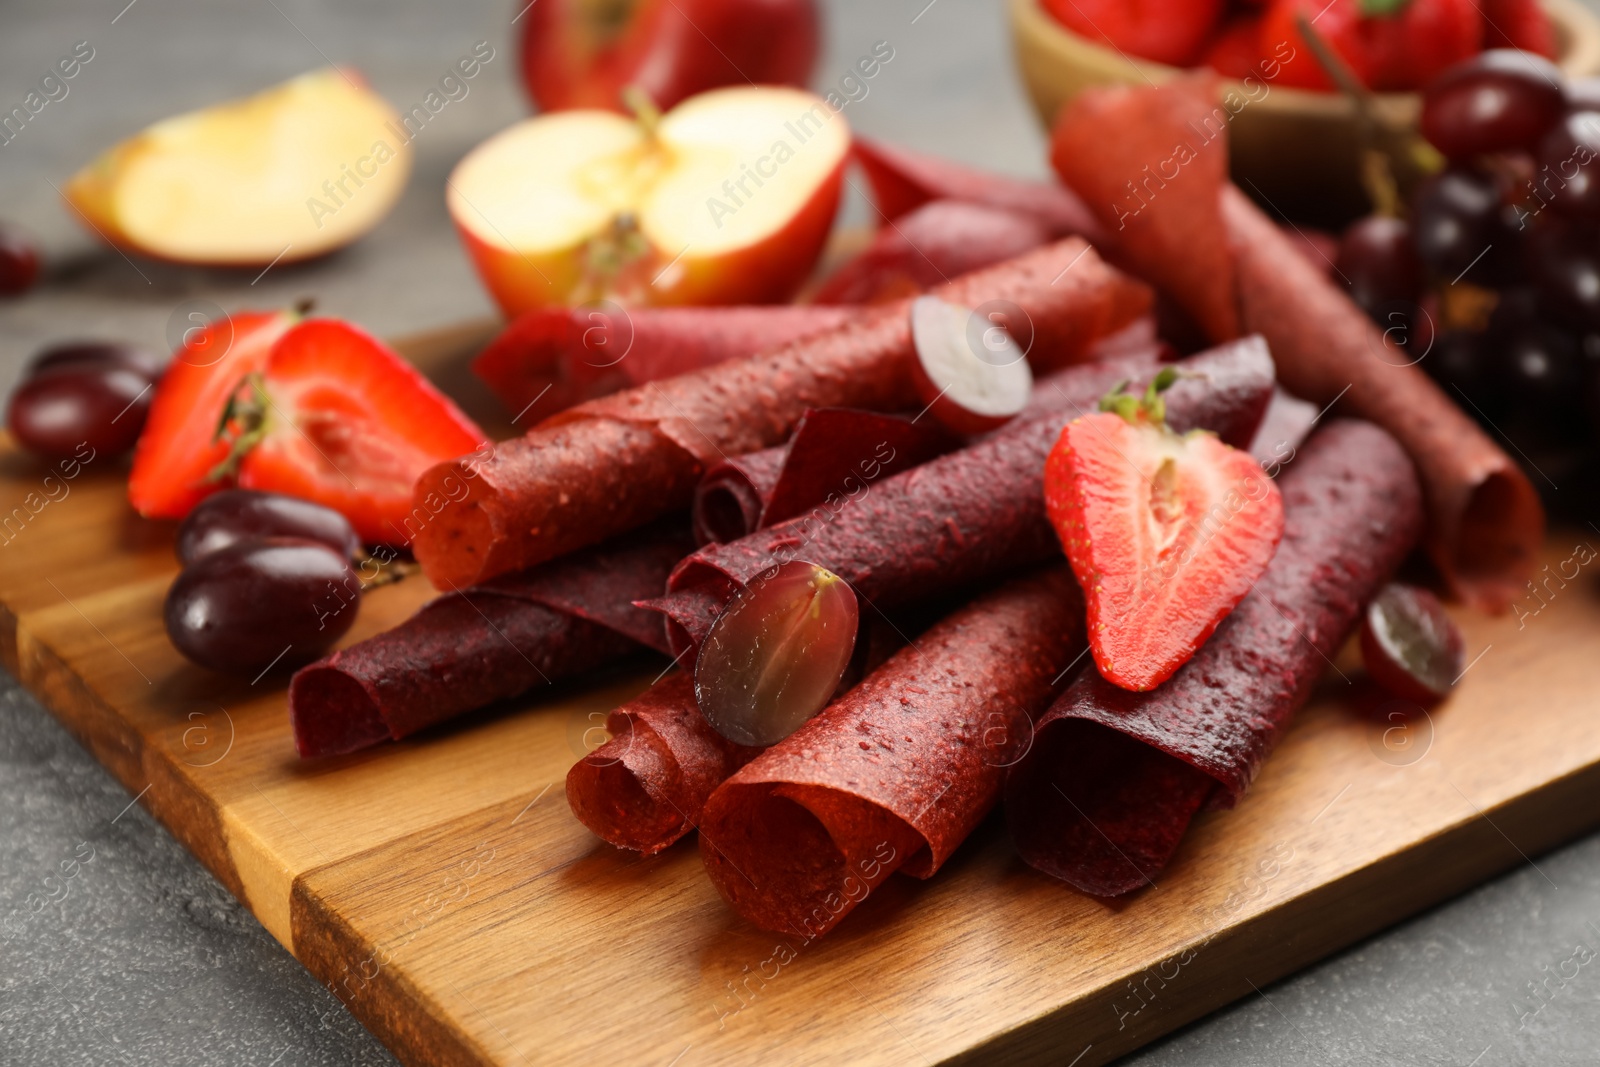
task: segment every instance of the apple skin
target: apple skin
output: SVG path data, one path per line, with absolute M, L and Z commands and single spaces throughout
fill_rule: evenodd
M 626 304 L 651 306 L 768 304 L 789 302 L 810 276 L 829 237 L 840 202 L 843 177 L 850 158 L 847 152 L 802 208 L 785 225 L 760 242 L 724 255 L 701 257 L 686 255 L 673 264 L 671 255 L 655 249 L 627 271 L 608 294 L 590 293 L 584 272 L 585 247 L 580 244 L 555 254 L 529 256 L 484 242 L 457 219 L 456 229 L 485 286 L 509 319 L 540 307 L 572 305 L 603 295 Z
M 541 111 L 588 107 L 626 111 L 621 95 L 624 86 L 638 85 L 663 112 L 688 97 L 712 88 L 753 83 L 806 86 L 820 48 L 820 20 L 814 0 L 539 0 L 525 11 L 520 60 L 525 89 Z

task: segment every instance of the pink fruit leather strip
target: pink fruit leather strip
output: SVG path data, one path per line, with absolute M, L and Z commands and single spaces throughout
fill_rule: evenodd
M 423 472 L 413 492 L 418 513 L 425 519 L 414 532 L 413 549 L 430 580 L 441 588 L 470 585 L 592 544 L 688 505 L 703 471 L 723 458 L 781 444 L 810 407 L 851 407 L 894 412 L 916 407 L 908 303 L 885 305 L 841 327 L 763 352 L 586 402 L 559 414 L 522 437 Z M 1094 341 L 1123 328 L 1149 310 L 1149 288 L 1109 267 L 1080 239 L 1072 238 L 960 278 L 936 290 L 944 299 L 972 308 L 1007 301 L 1012 335 L 1027 334 L 1030 361 L 1046 369 L 1079 361 Z
M 934 200 L 904 214 L 891 225 L 879 228 L 868 246 L 828 276 L 811 298 L 813 305 L 874 304 L 918 294 L 958 275 L 1018 256 L 1052 240 L 1051 228 L 1036 217 L 1012 210 L 953 200 Z
M 1014 569 L 1059 557 L 1059 543 L 1043 511 L 1043 462 L 1068 421 L 1095 408 L 1099 398 L 1120 382 L 1149 379 L 1157 366 L 1151 359 L 1136 356 L 1079 366 L 1049 378 L 1029 414 L 978 443 L 869 486 L 836 508 L 824 507 L 727 544 L 704 546 L 675 568 L 666 595 L 643 603 L 666 615 L 673 654 L 691 656 L 722 607 L 755 576 L 786 559 L 803 559 L 827 568 L 849 581 L 864 601 L 863 616 L 954 591 Z M 1236 445 L 1248 445 L 1272 392 L 1272 360 L 1258 339 L 1246 339 L 1176 364 L 1184 373 L 1167 394 L 1169 420 L 1182 429 L 1207 428 Z
M 959 440 L 933 422 L 858 410 L 833 408 L 807 411 L 788 444 L 728 459 L 711 468 L 697 488 L 690 511 L 695 537 L 700 544 L 735 540 L 755 530 L 789 518 L 834 498 L 843 498 L 874 481 L 913 467 L 955 447 Z
M 306 757 L 340 754 L 402 737 L 465 712 L 519 694 L 539 684 L 574 675 L 642 648 L 665 649 L 658 617 L 633 606 L 633 601 L 660 591 L 673 565 L 692 547 L 682 521 L 665 522 L 567 558 L 435 599 L 401 625 L 337 652 L 296 672 L 289 687 L 289 712 L 299 755 Z
M 622 308 L 615 303 L 573 308 L 543 308 L 524 313 L 503 329 L 473 361 L 472 372 L 488 385 L 511 413 L 521 414 L 520 425 L 529 426 L 578 403 L 632 387 L 756 353 L 847 322 L 856 313 L 847 308 L 792 306 Z
M 760 751 L 728 742 L 706 723 L 695 702 L 691 674 L 682 671 L 658 682 L 639 697 L 612 712 L 606 726 L 613 737 L 570 768 L 566 783 L 568 802 L 575 816 L 596 835 L 616 846 L 654 855 L 696 827 L 703 805 L 717 785 Z
M 1208 802 L 1229 808 L 1243 795 L 1371 598 L 1417 543 L 1423 525 L 1422 496 L 1412 463 L 1396 440 L 1371 423 L 1335 420 L 1310 438 L 1279 477 L 1287 517 L 1283 539 L 1268 570 L 1195 656 L 1164 684 L 1145 694 L 1119 689 L 1091 670 L 1079 676 L 1039 723 L 1030 752 L 1010 773 L 1006 794 L 1007 821 L 1018 850 L 1031 866 L 1095 895 L 1116 896 L 1152 883 L 1170 859 L 1196 812 Z
M 976 169 L 939 157 L 857 137 L 852 148 L 855 159 L 867 174 L 877 211 L 885 222 L 895 222 L 930 201 L 951 200 L 977 204 L 1035 218 L 1044 224 L 1054 236 L 1078 235 L 1099 246 L 1104 235 L 1099 220 L 1074 192 L 1057 183 L 1013 178 Z
M 1069 570 L 1057 567 L 1015 580 L 948 616 L 797 731 L 747 764 L 710 795 L 701 820 L 701 855 L 712 881 L 737 913 L 761 928 L 809 939 L 828 932 L 895 869 L 920 878 L 931 877 L 991 809 L 1000 794 L 1007 766 L 1025 751 L 1032 724 L 1084 648 L 1084 606 Z

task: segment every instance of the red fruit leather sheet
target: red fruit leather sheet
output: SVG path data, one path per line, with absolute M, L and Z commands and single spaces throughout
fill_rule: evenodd
M 1035 216 L 1007 209 L 954 200 L 934 200 L 910 211 L 877 231 L 869 245 L 830 275 L 812 296 L 813 305 L 848 304 L 874 304 L 914 295 L 961 274 L 1010 259 L 1049 242 L 1054 235 L 1049 227 Z
M 658 682 L 638 698 L 612 712 L 606 724 L 612 738 L 570 768 L 566 783 L 567 797 L 574 815 L 596 835 L 616 846 L 654 855 L 694 828 L 706 800 L 722 781 L 761 751 L 732 743 L 713 730 L 698 711 L 690 673 L 681 671 Z
M 612 303 L 590 307 L 537 309 L 517 317 L 473 361 L 472 370 L 527 427 L 563 409 L 622 389 L 692 371 L 733 358 L 741 358 L 844 323 L 855 314 L 850 309 L 801 306 L 623 308 Z
M 1110 234 L 1116 253 L 1175 298 L 1216 343 L 1241 334 L 1233 259 L 1216 205 L 1218 190 L 1228 181 L 1227 112 L 1215 104 L 1219 82 L 1213 72 L 1198 72 L 1172 80 L 1171 88 L 1150 92 L 1135 90 L 1083 92 L 1063 108 L 1052 135 L 1051 161 L 1057 172 L 1098 216 Z
M 1104 235 L 1095 213 L 1071 190 L 1056 183 L 1012 178 L 964 166 L 943 158 L 857 137 L 852 146 L 853 155 L 867 175 L 877 210 L 885 222 L 897 221 L 930 201 L 951 200 L 982 205 L 1032 217 L 1046 225 L 1053 236 L 1078 235 L 1099 246 Z
M 878 611 L 955 590 L 1019 567 L 1057 558 L 1061 549 L 1044 511 L 1042 474 L 1045 458 L 1068 421 L 1095 408 L 1098 399 L 1121 381 L 1150 378 L 1156 364 L 1147 358 L 1129 357 L 1075 367 L 1046 380 L 1032 413 L 978 443 L 867 487 L 836 509 L 825 507 L 724 545 L 706 545 L 674 569 L 666 596 L 641 603 L 665 614 L 674 655 L 694 651 L 723 606 L 756 575 L 787 559 L 802 559 L 827 568 L 849 581 L 870 608 Z M 1204 427 L 1241 446 L 1249 443 L 1272 392 L 1272 362 L 1260 340 L 1248 339 L 1176 364 L 1186 372 L 1166 394 L 1169 422 L 1181 429 Z
M 715 787 L 762 750 L 734 744 L 717 733 L 698 711 L 691 673 L 685 672 L 661 680 L 636 699 L 614 710 L 608 720 L 609 740 L 570 769 L 566 784 L 569 806 L 585 827 L 615 846 L 652 854 L 669 846 L 696 827 L 705 803 Z M 845 686 L 883 662 L 905 643 L 894 629 L 864 621 Z
M 591 544 L 687 505 L 702 473 L 720 459 L 780 444 L 810 407 L 853 407 L 892 412 L 916 406 L 908 303 L 895 303 L 834 330 L 798 340 L 749 359 L 734 360 L 581 404 L 493 450 L 434 467 L 419 478 L 414 496 L 413 549 L 429 578 L 440 587 L 472 584 Z M 1079 360 L 1096 339 L 1119 330 L 1149 310 L 1149 289 L 1103 263 L 1088 245 L 1075 237 L 961 278 L 936 290 L 946 300 L 969 307 L 991 307 L 996 300 L 1015 305 L 1005 318 L 1014 337 L 1025 339 L 1035 366 L 1051 367 Z
M 1338 401 L 1341 411 L 1373 421 L 1400 441 L 1420 470 L 1428 507 L 1427 549 L 1456 596 L 1488 610 L 1504 610 L 1521 592 L 1543 542 L 1544 514 L 1536 491 L 1521 470 L 1400 348 L 1393 346 L 1341 289 L 1225 177 L 1227 111 L 1217 104 L 1217 83 L 1210 76 L 1194 74 L 1151 88 L 1092 89 L 1064 108 L 1054 132 L 1052 159 L 1058 171 L 1115 232 L 1113 260 L 1154 281 L 1219 340 L 1246 331 L 1265 336 L 1277 363 L 1279 380 L 1290 393 L 1321 408 Z
M 851 409 L 819 409 L 806 412 L 787 445 L 734 457 L 711 468 L 697 488 L 691 508 L 693 530 L 698 544 L 730 541 L 834 499 L 841 499 L 873 482 L 932 459 L 958 445 L 958 439 L 933 422 Z
M 1413 465 L 1395 439 L 1369 422 L 1335 421 L 1313 435 L 1279 477 L 1286 515 L 1283 539 L 1267 571 L 1196 655 L 1167 682 L 1146 694 L 1121 690 L 1090 670 L 1075 680 L 1039 723 L 1031 751 L 1011 773 L 1005 801 L 1012 837 L 1026 862 L 1089 893 L 1114 897 L 1152 883 L 1171 857 L 1195 813 L 1207 802 L 1229 808 L 1241 797 L 1359 617 L 1359 612 L 1415 545 L 1423 528 L 1422 500 Z
M 1082 599 L 1069 570 L 1058 567 L 1020 578 L 947 617 L 789 737 L 748 763 L 710 796 L 701 819 L 701 855 L 713 883 L 738 913 L 759 927 L 809 939 L 826 933 L 895 869 L 923 879 L 932 875 L 994 806 L 1008 766 L 1026 750 L 1032 724 L 1084 648 Z
M 435 599 L 404 623 L 299 670 L 290 682 L 288 710 L 301 757 L 341 754 L 406 735 L 465 712 L 584 671 L 643 647 L 665 651 L 665 643 L 657 617 L 633 606 L 633 601 L 660 591 L 673 565 L 693 546 L 680 520 L 654 526 L 577 555 Z

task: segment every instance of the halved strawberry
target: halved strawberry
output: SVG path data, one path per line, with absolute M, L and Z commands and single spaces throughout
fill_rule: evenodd
M 1162 683 L 1188 660 L 1243 597 L 1270 562 L 1283 531 L 1283 511 L 1279 490 L 1249 455 L 1200 430 L 1180 436 L 1165 426 L 1161 393 L 1177 376 L 1170 368 L 1157 377 L 1141 399 L 1119 390 L 1101 402 L 1101 412 L 1074 419 L 1064 430 L 1045 463 L 1046 508 L 1086 598 L 1089 640 L 1098 669 L 1107 680 L 1132 691 L 1147 691 Z
M 240 487 L 285 493 L 341 511 L 366 542 L 407 542 L 405 521 L 412 511 L 412 486 L 424 469 L 474 450 L 486 440 L 480 428 L 395 352 L 361 330 L 339 320 L 317 319 L 301 322 L 276 342 L 264 367 L 236 390 L 226 422 Z
M 218 417 L 241 378 L 264 367 L 274 344 L 301 318 L 296 311 L 286 309 L 272 312 L 241 312 L 189 331 L 157 386 L 146 425 L 137 443 L 128 488 L 129 502 L 144 517 L 180 519 L 207 495 L 225 486 L 207 477 L 228 454 L 228 444 L 216 440 Z

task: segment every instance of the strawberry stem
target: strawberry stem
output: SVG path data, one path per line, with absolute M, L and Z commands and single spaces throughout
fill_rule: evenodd
M 1138 425 L 1142 423 L 1160 427 L 1165 425 L 1166 408 L 1162 394 L 1178 380 L 1180 374 L 1176 368 L 1166 367 L 1161 370 L 1147 386 L 1142 396 L 1136 396 L 1126 391 L 1131 382 L 1124 380 L 1099 401 L 1099 411 L 1117 414 L 1131 424 Z

